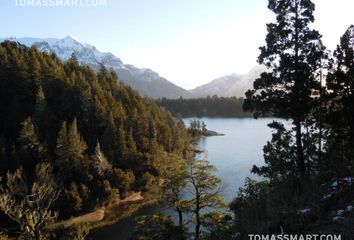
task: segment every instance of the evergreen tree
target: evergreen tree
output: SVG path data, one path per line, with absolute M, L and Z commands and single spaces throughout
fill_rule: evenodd
M 337 125 L 337 127 L 344 127 L 348 126 L 349 133 L 352 144 L 354 144 L 354 25 L 351 25 L 340 39 L 340 43 L 334 53 L 335 61 L 335 65 L 331 70 L 327 77 L 327 86 L 330 91 L 330 95 L 333 100 L 333 105 L 331 109 L 333 114 L 334 118 L 332 123 Z
M 211 165 L 208 161 L 202 160 L 193 160 L 190 164 L 188 171 L 189 171 L 188 180 L 189 184 L 188 189 L 193 198 L 188 200 L 188 204 L 189 204 L 193 214 L 194 215 L 195 227 L 194 239 L 197 240 L 201 239 L 200 234 L 201 234 L 202 220 L 204 216 L 206 210 L 221 208 L 225 207 L 224 201 L 219 194 L 221 190 L 221 180 L 211 173 L 215 170 L 215 166 Z
M 45 150 L 44 146 L 39 141 L 36 129 L 31 118 L 27 118 L 22 124 L 22 128 L 18 139 L 19 147 L 19 158 L 20 164 L 24 166 L 27 171 L 33 171 L 36 164 L 44 158 Z
M 69 59 L 69 62 L 74 64 L 77 65 L 78 65 L 78 59 L 75 52 L 72 52 L 72 53 Z
M 327 83 L 329 103 L 326 121 L 331 127 L 330 135 L 326 141 L 327 149 L 327 161 L 326 170 L 337 176 L 343 176 L 352 175 L 354 171 L 354 149 L 354 67 L 354 25 L 351 25 L 340 39 L 340 43 L 334 53 L 334 63 L 329 72 L 326 81 Z
M 274 134 L 273 132 L 271 141 L 268 141 L 263 150 L 264 156 L 265 165 L 260 167 L 253 165 L 252 172 L 270 179 L 271 182 L 279 182 L 289 177 L 296 176 L 296 147 L 293 141 L 294 140 L 291 134 L 291 130 L 287 130 L 284 125 L 278 122 L 274 121 L 267 126 L 275 130 Z
M 117 83 L 117 75 L 111 71 L 102 71 L 98 74 L 88 66 L 80 66 L 74 56 L 70 61 L 62 62 L 53 54 L 42 53 L 34 47 L 29 48 L 17 43 L 7 41 L 0 43 L 0 142 L 1 179 L 8 172 L 28 163 L 31 167 L 24 166 L 29 182 L 33 181 L 35 163 L 39 161 L 47 161 L 47 156 L 52 156 L 56 184 L 64 187 L 56 206 L 62 218 L 89 211 L 116 198 L 117 194 L 114 178 L 108 171 L 98 177 L 92 167 L 93 159 L 103 159 L 103 151 L 108 162 L 123 169 L 124 189 L 129 192 L 137 187 L 145 190 L 146 184 L 156 184 L 160 178 L 151 156 L 149 145 L 155 145 L 158 153 L 156 159 L 160 154 L 185 153 L 189 151 L 189 144 L 187 134 L 183 124 L 177 126 L 171 114 L 157 106 L 152 100 L 140 97 L 137 92 L 126 86 Z M 69 126 L 65 123 L 73 118 L 78 117 Z M 135 182 L 135 174 L 141 177 Z M 170 145 L 178 139 L 179 144 Z M 98 139 L 102 146 L 96 146 Z M 153 123 L 149 129 L 149 122 Z
M 124 126 L 122 122 L 119 126 L 118 133 L 118 139 L 119 153 L 121 158 L 123 158 L 127 153 L 128 149 L 127 149 L 126 132 L 124 128 Z
M 36 124 L 41 131 L 39 134 L 41 138 L 41 139 L 45 139 L 49 138 L 48 133 L 49 125 L 49 121 L 47 109 L 47 104 L 44 92 L 42 86 L 40 86 L 38 91 L 36 94 L 36 100 L 33 117 Z
M 137 148 L 133 135 L 133 130 L 134 129 L 130 128 L 126 138 L 127 148 L 128 148 L 130 153 L 136 153 L 137 149 Z
M 74 165 L 80 165 L 80 160 L 81 162 L 84 158 L 84 154 L 87 149 L 87 146 L 80 134 L 78 130 L 77 123 L 77 119 L 75 118 L 72 123 L 67 133 L 68 147 L 69 152 L 70 150 L 70 156 L 72 157 Z
M 324 51 L 320 41 L 321 36 L 317 31 L 309 29 L 309 25 L 314 21 L 313 12 L 315 8 L 314 4 L 309 0 L 269 0 L 268 8 L 276 14 L 276 23 L 267 24 L 268 33 L 266 37 L 266 45 L 260 48 L 261 53 L 258 58 L 258 62 L 267 66 L 271 72 L 264 72 L 254 83 L 254 90 L 249 90 L 246 94 L 246 98 L 244 104 L 244 109 L 250 111 L 255 111 L 255 117 L 269 113 L 277 117 L 289 118 L 293 120 L 294 129 L 296 141 L 296 153 L 298 173 L 301 177 L 305 176 L 306 170 L 303 143 L 303 135 L 302 128 L 306 120 L 314 105 L 315 97 L 313 96 L 318 95 L 321 85 L 313 73 L 319 68 Z
M 108 161 L 101 150 L 99 142 L 97 142 L 97 143 L 94 154 L 91 158 L 93 161 L 93 168 L 96 173 L 98 176 L 102 176 L 106 173 L 112 170 L 112 166 Z
M 120 145 L 118 139 L 119 133 L 119 129 L 117 130 L 113 115 L 114 114 L 110 113 L 109 116 L 107 123 L 105 124 L 105 128 L 100 141 L 102 144 L 102 148 L 106 154 L 106 155 L 112 162 L 117 163 L 117 160 L 123 157 L 123 156 L 120 151 Z
M 64 179 L 77 179 L 77 177 L 85 175 L 89 167 L 86 161 L 85 151 L 87 150 L 86 144 L 79 133 L 77 127 L 77 123 L 76 119 L 74 119 L 68 130 L 66 126 L 66 122 L 64 122 L 58 136 L 56 149 L 57 165 L 59 169 L 60 174 Z
M 116 168 L 114 170 L 113 168 L 112 179 L 112 185 L 117 188 L 118 188 L 120 193 L 122 197 L 124 197 L 134 188 L 135 178 L 134 173 L 130 170 L 129 170 L 126 172 L 125 173 L 122 169 Z

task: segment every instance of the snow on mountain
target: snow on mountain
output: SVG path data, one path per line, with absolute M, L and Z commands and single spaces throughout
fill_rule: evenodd
M 245 92 L 249 89 L 253 88 L 253 83 L 255 79 L 259 77 L 260 74 L 266 70 L 265 66 L 258 65 L 251 69 L 247 74 L 241 75 L 235 73 L 218 78 L 204 85 L 198 87 L 191 90 L 190 91 L 194 97 L 203 97 L 215 95 L 222 97 L 234 97 L 232 96 L 241 97 L 245 97 Z
M 160 98 L 164 97 L 169 98 L 189 97 L 190 93 L 186 90 L 168 81 L 152 70 L 144 68 L 138 68 L 130 64 L 124 64 L 121 59 L 120 59 L 109 52 L 101 52 L 94 46 L 82 42 L 72 37 L 68 36 L 60 39 L 56 38 L 14 38 L 0 39 L 0 41 L 9 40 L 18 42 L 29 47 L 35 45 L 41 52 L 55 53 L 60 59 L 65 61 L 69 59 L 74 52 L 80 64 L 88 65 L 92 67 L 97 71 L 102 63 L 107 69 L 112 69 L 118 73 L 119 80 L 140 92 L 140 94 L 154 98 Z
M 100 52 L 96 47 L 89 44 L 83 43 L 72 37 L 68 36 L 64 38 L 14 38 L 0 39 L 0 42 L 5 40 L 16 41 L 29 47 L 35 45 L 41 51 L 50 53 L 54 53 L 62 60 L 68 60 L 74 52 L 79 62 L 79 63 L 89 65 L 97 71 L 102 63 L 107 69 L 113 69 L 118 75 L 119 80 L 137 90 L 142 95 L 154 98 L 178 98 L 182 96 L 183 98 L 202 97 L 216 95 L 226 97 L 244 97 L 244 93 L 249 89 L 253 87 L 253 82 L 262 72 L 266 71 L 265 67 L 259 65 L 250 70 L 247 74 L 242 75 L 236 74 L 230 74 L 214 80 L 207 84 L 198 87 L 189 91 L 175 85 L 159 75 L 158 73 L 146 68 L 138 68 L 130 64 L 124 64 L 121 59 L 109 52 Z

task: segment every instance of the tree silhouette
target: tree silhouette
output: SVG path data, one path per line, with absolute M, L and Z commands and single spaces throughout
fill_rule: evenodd
M 267 24 L 266 46 L 260 47 L 261 52 L 258 58 L 258 62 L 268 67 L 271 72 L 264 72 L 254 83 L 254 89 L 247 91 L 243 109 L 255 112 L 255 117 L 269 113 L 277 117 L 289 118 L 293 120 L 294 129 L 296 140 L 296 151 L 298 172 L 301 177 L 304 177 L 306 171 L 303 144 L 303 138 L 302 127 L 313 107 L 316 100 L 314 96 L 318 95 L 320 90 L 320 82 L 316 79 L 315 72 L 320 66 L 321 59 L 324 55 L 324 48 L 320 40 L 321 36 L 318 32 L 309 28 L 309 24 L 314 21 L 313 12 L 315 8 L 314 4 L 309 0 L 269 0 L 268 8 L 276 14 L 276 23 Z

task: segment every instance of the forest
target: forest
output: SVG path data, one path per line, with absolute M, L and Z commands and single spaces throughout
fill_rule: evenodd
M 335 52 L 328 51 L 321 40 L 321 34 L 313 28 L 315 5 L 311 0 L 268 0 L 268 8 L 275 14 L 276 22 L 268 23 L 265 45 L 260 47 L 258 62 L 270 69 L 256 79 L 252 89 L 247 91 L 244 99 L 210 97 L 202 99 L 157 100 L 158 106 L 152 99 L 140 97 L 137 92 L 119 82 L 119 77 L 112 71 L 103 67 L 97 72 L 86 66 L 80 66 L 74 54 L 68 62 L 62 62 L 53 54 L 41 53 L 35 47 L 29 48 L 14 42 L 6 41 L 0 44 L 0 174 L 1 239 L 32 239 L 36 240 L 59 239 L 87 239 L 86 226 L 77 226 L 73 229 L 55 229 L 56 223 L 111 204 L 139 191 L 147 192 L 156 187 L 163 191 L 163 199 L 177 214 L 177 220 L 166 214 L 139 217 L 131 240 L 138 240 L 205 240 L 249 239 L 249 234 L 331 234 L 341 234 L 344 239 L 353 239 L 354 233 L 354 25 L 349 26 L 340 38 Z M 182 120 L 174 117 L 168 110 L 177 116 L 252 116 L 256 117 L 271 116 L 288 120 L 290 127 L 274 120 L 269 126 L 272 130 L 272 137 L 263 148 L 264 163 L 250 170 L 258 176 L 257 180 L 247 178 L 232 202 L 228 204 L 221 198 L 222 182 L 215 174 L 215 167 L 207 161 L 195 158 L 195 137 L 202 135 L 207 126 L 195 120 L 191 129 L 186 129 Z
M 184 117 L 251 117 L 253 113 L 243 111 L 243 107 L 244 98 L 228 97 L 219 97 L 215 95 L 213 96 L 209 96 L 205 98 L 194 98 L 186 99 L 182 98 L 176 99 L 168 99 L 164 98 L 156 100 L 156 103 L 172 113 L 174 116 L 186 118 Z
M 332 52 L 325 47 L 321 40 L 321 34 L 310 27 L 314 21 L 315 4 L 309 0 L 268 0 L 268 8 L 276 15 L 276 22 L 267 24 L 266 44 L 260 47 L 258 63 L 266 66 L 270 70 L 263 73 L 254 81 L 253 88 L 247 91 L 243 104 L 243 110 L 252 113 L 255 118 L 270 116 L 287 120 L 289 127 L 278 121 L 274 121 L 268 125 L 273 131 L 272 137 L 263 148 L 264 164 L 252 167 L 251 172 L 262 177 L 258 180 L 247 178 L 244 186 L 240 188 L 237 195 L 229 206 L 233 213 L 233 220 L 229 221 L 224 211 L 212 211 L 212 222 L 206 215 L 202 224 L 205 228 L 198 234 L 193 235 L 192 239 L 250 239 L 249 234 L 269 234 L 275 236 L 287 234 L 325 234 L 341 234 L 342 239 L 352 239 L 354 235 L 354 117 L 354 25 L 349 26 L 340 38 L 336 49 Z M 180 108 L 183 102 L 202 102 L 199 100 L 165 100 L 166 108 L 173 112 L 183 114 Z M 155 226 L 154 230 L 160 233 L 159 237 L 152 237 L 148 233 L 137 239 L 169 239 L 160 224 L 159 228 Z M 175 239 L 189 239 L 188 234 L 183 237 Z
M 35 47 L 29 48 L 14 42 L 6 41 L 0 44 L 0 138 L 1 186 L 0 190 L 1 228 L 5 234 L 30 239 L 65 239 L 69 238 L 45 230 L 52 223 L 85 213 L 119 200 L 133 192 L 148 190 L 150 186 L 157 185 L 161 182 L 161 165 L 172 165 L 176 156 L 186 158 L 190 153 L 190 139 L 182 121 L 172 117 L 170 113 L 157 106 L 152 100 L 140 97 L 137 92 L 119 83 L 118 76 L 113 72 L 102 67 L 98 73 L 86 66 L 80 66 L 74 54 L 68 62 L 61 62 L 55 55 L 39 52 Z

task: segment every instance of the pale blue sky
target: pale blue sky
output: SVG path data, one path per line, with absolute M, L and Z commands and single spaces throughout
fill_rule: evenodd
M 188 89 L 210 81 L 215 78 L 232 73 L 245 73 L 256 64 L 256 59 L 259 53 L 258 46 L 263 45 L 266 32 L 265 24 L 273 19 L 273 15 L 267 8 L 267 0 L 106 0 L 108 6 L 94 7 L 22 7 L 16 6 L 16 0 L 5 0 L 1 2 L 0 11 L 2 21 L 0 21 L 1 37 L 64 37 L 68 35 L 95 46 L 101 51 L 110 51 L 127 63 L 131 63 L 139 67 L 147 67 L 157 71 L 160 75 L 177 84 Z M 314 0 L 317 6 L 315 27 L 324 35 L 324 43 L 332 50 L 338 42 L 340 36 L 350 24 L 354 24 L 354 0 Z

